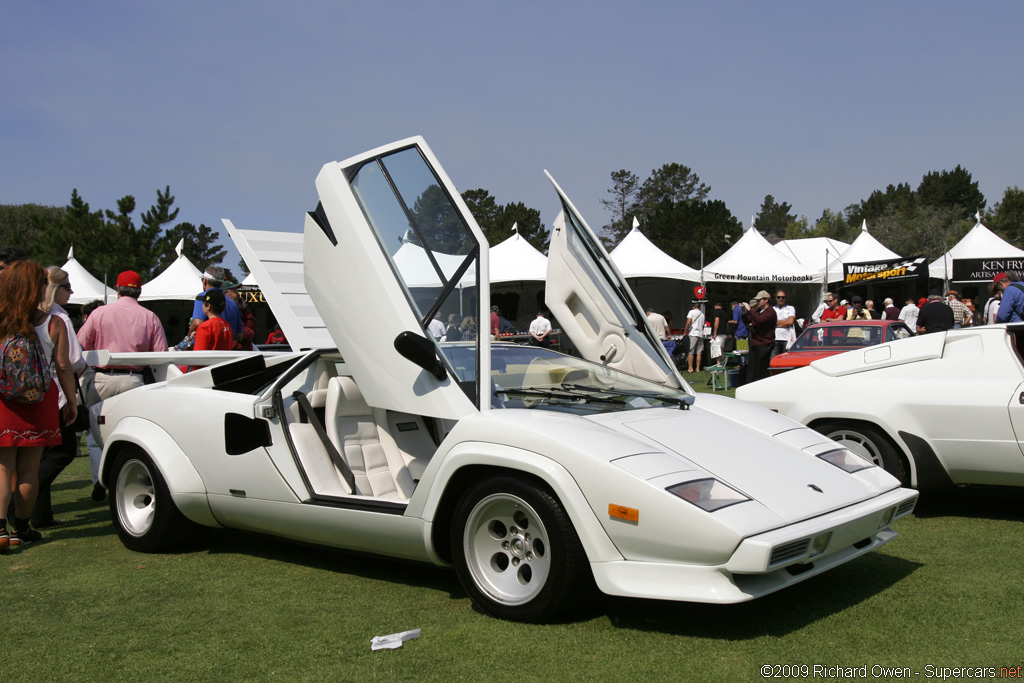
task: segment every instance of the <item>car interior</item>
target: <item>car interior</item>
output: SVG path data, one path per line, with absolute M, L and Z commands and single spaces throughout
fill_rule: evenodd
M 283 417 L 294 454 L 315 498 L 333 498 L 359 496 L 403 502 L 409 498 L 438 446 L 440 426 L 435 420 L 368 406 L 354 378 L 346 373 L 340 356 L 324 355 L 284 382 L 278 393 L 283 409 Z

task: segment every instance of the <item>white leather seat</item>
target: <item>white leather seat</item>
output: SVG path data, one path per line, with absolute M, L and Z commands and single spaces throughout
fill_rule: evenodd
M 349 487 L 341 476 L 328 451 L 312 424 L 295 422 L 289 425 L 290 434 L 301 464 L 314 493 L 322 495 L 337 496 L 345 496 L 351 494 Z
M 386 425 L 386 411 L 369 407 L 355 382 L 350 377 L 332 377 L 329 382 L 325 409 L 327 434 L 349 466 L 354 476 L 358 494 L 387 499 L 408 499 L 412 494 L 415 484 L 400 450 L 386 433 L 382 436 L 379 425 Z

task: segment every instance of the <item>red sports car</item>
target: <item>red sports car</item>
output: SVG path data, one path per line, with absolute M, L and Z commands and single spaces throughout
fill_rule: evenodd
M 875 345 L 911 336 L 913 332 L 902 320 L 858 320 L 824 323 L 807 327 L 789 350 L 772 358 L 770 364 L 770 371 L 772 375 L 808 365 L 815 360 L 841 353 L 865 346 Z

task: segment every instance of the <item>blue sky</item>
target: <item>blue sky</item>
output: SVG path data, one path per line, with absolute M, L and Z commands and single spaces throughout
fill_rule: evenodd
M 643 178 L 666 162 L 689 165 L 745 225 L 768 193 L 814 221 L 827 207 L 838 211 L 890 183 L 917 184 L 926 172 L 965 166 L 992 206 L 1009 186 L 1024 186 L 1024 152 L 1021 30 L 1024 2 L 998 2 L 531 2 L 200 2 L 6 2 L 0 17 L 0 203 L 65 205 L 74 187 L 95 208 L 115 208 L 116 199 L 130 193 L 144 211 L 169 184 L 184 221 L 211 225 L 228 241 L 219 219 L 230 218 L 242 229 L 301 230 L 304 212 L 316 206 L 314 179 L 322 165 L 410 135 L 423 134 L 460 190 L 484 187 L 501 203 L 520 201 L 539 210 L 548 228 L 557 213 L 557 198 L 541 171 L 548 168 L 596 230 L 611 218 L 600 204 L 611 185 L 609 173 L 625 167 Z M 233 249 L 225 264 L 234 269 L 238 259 Z

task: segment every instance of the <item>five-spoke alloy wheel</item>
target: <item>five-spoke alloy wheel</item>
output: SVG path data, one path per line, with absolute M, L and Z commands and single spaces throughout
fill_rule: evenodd
M 463 495 L 455 511 L 452 535 L 452 550 L 458 576 L 474 602 L 482 611 L 498 617 L 518 621 L 551 621 L 578 604 L 592 580 L 584 551 L 568 516 L 555 496 L 545 487 L 516 476 L 498 476 L 478 482 Z

